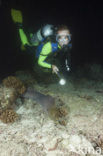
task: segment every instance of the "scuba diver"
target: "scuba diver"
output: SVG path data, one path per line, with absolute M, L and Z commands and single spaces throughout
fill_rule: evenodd
M 36 55 L 35 56 L 33 59 L 34 63 L 34 70 L 35 70 L 42 73 L 54 73 L 58 75 L 59 72 L 63 72 L 61 73 L 68 72 L 66 73 L 70 72 L 71 66 L 71 46 L 72 48 L 71 40 L 71 36 L 70 31 L 67 26 L 63 25 L 59 26 L 58 28 L 53 26 L 54 25 L 48 24 L 45 25 L 35 33 L 34 34 L 30 34 L 30 41 L 27 37 L 23 29 L 23 22 L 22 15 L 21 11 L 13 9 L 11 9 L 11 13 L 13 21 L 17 24 L 19 32 L 19 35 L 22 43 L 22 47 L 28 49 L 33 48 L 31 47 L 36 47 L 36 50 L 32 51 L 32 53 Z

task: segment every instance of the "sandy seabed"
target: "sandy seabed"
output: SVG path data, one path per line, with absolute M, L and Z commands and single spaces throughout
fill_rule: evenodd
M 43 85 L 35 84 L 34 87 L 39 91 L 45 94 L 46 93 L 56 98 L 57 96 L 61 98 L 68 107 L 69 105 L 70 111 L 68 117 L 68 121 L 66 126 L 61 125 L 56 123 L 49 117 L 47 113 L 43 111 L 42 106 L 37 104 L 29 98 L 29 100 L 25 99 L 22 105 L 21 99 L 17 99 L 17 103 L 20 105 L 16 111 L 19 114 L 20 118 L 19 120 L 11 124 L 5 124 L 0 121 L 0 156 L 91 156 L 98 155 L 96 156 L 102 155 L 103 141 L 103 89 L 103 85 L 102 81 L 88 80 L 83 78 L 76 80 L 68 80 L 66 86 L 60 86 L 59 84 L 55 83 Z

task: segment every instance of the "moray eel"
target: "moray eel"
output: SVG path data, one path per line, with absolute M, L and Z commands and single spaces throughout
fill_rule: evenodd
M 41 105 L 42 105 L 42 106 L 44 110 L 44 111 L 48 112 L 52 107 L 54 104 L 55 106 L 55 100 L 52 96 L 48 95 L 45 95 L 39 92 L 32 88 L 27 88 L 26 92 L 24 94 L 23 93 L 21 97 L 23 98 L 35 100 L 36 102 L 37 103 Z

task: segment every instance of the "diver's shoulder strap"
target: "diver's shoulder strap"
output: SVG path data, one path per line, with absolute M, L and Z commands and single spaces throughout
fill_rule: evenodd
M 52 48 L 52 52 L 54 52 L 58 50 L 58 43 L 51 43 Z

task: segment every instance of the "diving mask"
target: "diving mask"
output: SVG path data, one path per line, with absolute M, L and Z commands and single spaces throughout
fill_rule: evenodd
M 72 41 L 71 40 L 71 35 L 70 34 L 66 35 L 57 34 L 56 39 L 57 42 L 61 42 L 64 43 Z

